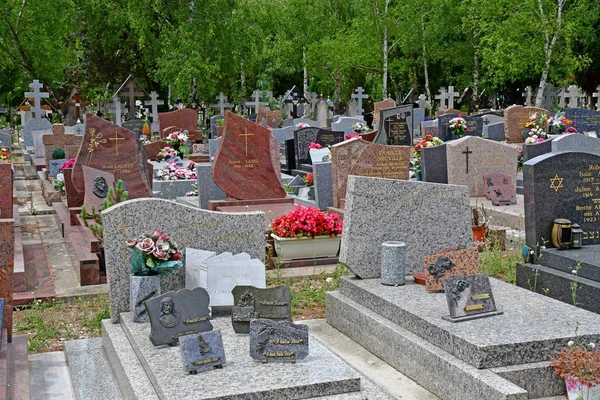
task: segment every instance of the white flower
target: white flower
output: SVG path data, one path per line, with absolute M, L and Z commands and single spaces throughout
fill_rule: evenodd
M 577 270 L 572 270 L 572 272 L 571 270 L 572 274 L 577 274 Z
M 574 342 L 572 341 L 570 341 L 566 344 L 570 347 L 572 347 L 574 344 Z
M 326 282 L 328 283 L 333 281 L 333 278 L 332 277 L 328 277 L 327 279 L 326 277 Z
M 594 349 L 595 348 L 595 344 L 591 342 L 591 343 L 588 344 L 588 346 L 590 349 Z

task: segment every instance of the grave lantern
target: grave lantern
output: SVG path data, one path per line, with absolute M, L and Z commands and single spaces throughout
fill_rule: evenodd
M 572 223 L 571 236 L 571 247 L 574 248 L 581 248 L 582 246 L 583 234 L 583 229 L 581 229 L 580 225 L 576 223 Z

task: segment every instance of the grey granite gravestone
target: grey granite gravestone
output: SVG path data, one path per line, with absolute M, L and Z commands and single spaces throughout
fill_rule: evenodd
M 565 117 L 573 121 L 573 124 L 577 130 L 581 133 L 594 131 L 600 136 L 600 112 L 593 110 L 586 109 L 580 108 L 567 108 L 565 111 Z
M 133 119 L 135 120 L 130 120 L 122 122 L 122 127 L 136 133 L 136 138 L 139 139 L 142 134 L 142 130 L 144 125 L 146 121 L 145 120 L 137 119 Z
M 564 134 L 566 135 L 561 135 L 551 141 L 551 152 L 572 151 L 596 154 L 600 154 L 600 139 L 598 138 L 591 137 L 581 134 Z
M 0 130 L 0 147 L 7 148 L 10 152 L 12 149 L 12 135 L 10 130 Z
M 222 367 L 226 362 L 225 354 L 222 337 L 220 330 L 205 332 L 198 334 L 187 335 L 179 337 L 179 343 L 184 370 L 193 374 L 204 371 L 211 370 L 216 367 Z
M 548 139 L 542 142 L 530 144 L 523 144 L 523 157 L 524 161 L 532 159 L 540 155 L 548 153 L 552 151 L 552 139 Z
M 413 119 L 412 117 L 413 123 L 413 136 L 421 136 L 420 127 L 420 123 L 424 121 L 425 113 L 425 109 L 423 108 L 413 108 Z
M 2 338 L 3 326 L 4 314 L 5 304 L 5 300 L 4 298 L 0 298 L 0 350 L 2 350 Z
M 217 152 L 221 142 L 221 137 L 217 137 L 219 138 L 209 139 L 209 154 L 211 161 L 215 156 Z
M 484 123 L 482 117 L 477 117 L 463 116 L 466 122 L 467 126 L 467 130 L 465 131 L 463 136 L 471 136 L 480 137 L 482 136 Z M 458 116 L 458 114 L 449 114 L 445 115 L 441 115 L 438 119 L 440 132 L 440 136 L 444 141 L 448 141 L 458 139 L 458 137 L 453 135 L 449 125 L 450 120 Z
M 48 160 L 49 170 L 49 176 L 52 177 L 56 177 L 59 172 L 60 172 L 60 168 L 64 162 L 69 161 L 66 159 L 56 159 L 58 160 L 52 159 L 54 160 Z
M 315 201 L 318 209 L 325 210 L 333 205 L 333 187 L 332 162 L 313 163 L 314 185 Z
M 46 153 L 45 148 L 43 141 L 43 135 L 52 135 L 52 130 L 35 130 L 30 132 L 33 140 L 34 153 L 34 157 L 39 158 L 45 158 Z
M 309 128 L 304 128 L 294 131 L 295 152 L 297 167 L 302 164 L 312 164 L 309 151 L 309 147 L 312 142 L 317 143 L 324 147 L 336 144 L 342 142 L 344 139 L 344 133 L 340 131 L 332 131 L 319 128 L 307 127 Z
M 553 247 L 551 239 L 552 226 L 555 219 L 564 218 L 580 225 L 584 232 L 583 239 L 583 245 L 600 244 L 600 219 L 596 215 L 596 195 L 598 176 L 600 169 L 600 155 L 580 152 L 546 153 L 523 163 L 524 202 L 526 245 L 533 249 L 544 242 L 547 247 Z
M 380 128 L 376 136 L 373 141 L 374 143 L 388 145 L 399 145 L 412 146 L 413 126 L 413 104 L 385 109 L 380 111 Z
M 494 298 L 488 276 L 484 274 L 472 275 L 454 276 L 444 280 L 444 290 L 450 313 L 450 315 L 441 317 L 445 320 L 452 322 L 459 322 L 503 314 L 503 312 L 496 309 Z
M 234 213 L 213 212 L 187 206 L 169 200 L 145 198 L 147 199 L 135 199 L 120 203 L 102 212 L 105 254 L 110 298 L 111 317 L 113 322 L 118 322 L 118 314 L 129 310 L 129 268 L 131 261 L 132 252 L 127 251 L 125 240 L 159 229 L 169 235 L 179 246 L 182 253 L 186 247 L 200 248 L 210 251 L 240 253 L 245 252 L 264 262 L 264 238 L 265 216 L 263 212 Z M 185 269 L 179 269 L 172 274 L 161 278 L 161 288 L 163 293 L 184 288 Z
M 424 148 L 421 149 L 421 166 L 422 180 L 423 182 L 438 183 L 448 183 L 448 170 L 446 150 L 446 143 L 436 146 Z
M 439 121 L 436 119 L 433 120 L 424 120 L 421 124 L 421 136 L 424 137 L 427 135 L 431 135 L 440 138 Z
M 292 296 L 288 286 L 280 286 L 263 289 L 256 288 L 252 286 L 237 286 L 232 290 L 234 301 L 234 305 L 231 311 L 233 328 L 236 333 L 249 333 L 250 325 L 250 320 L 259 318 L 270 319 L 278 321 L 291 321 L 291 306 Z
M 504 125 L 504 121 L 495 123 L 491 123 L 487 125 L 484 124 L 483 129 L 483 136 L 484 138 L 496 141 L 505 141 Z
M 212 139 L 216 139 L 217 137 L 217 122 L 218 120 L 222 120 L 225 118 L 221 115 L 217 115 L 210 118 L 210 131 L 211 133 L 210 138 Z
M 283 363 L 288 362 L 294 363 L 307 357 L 309 353 L 309 342 L 308 325 L 296 324 L 290 321 L 279 322 L 260 318 L 262 319 L 253 319 L 250 323 L 250 355 L 253 359 L 264 363 L 275 362 Z
M 208 209 L 208 202 L 212 200 L 225 200 L 226 194 L 214 181 L 212 173 L 212 164 L 208 163 L 196 163 L 196 170 L 198 190 L 198 199 L 200 208 L 206 210 Z
M 33 142 L 32 131 L 41 130 L 45 130 L 52 129 L 52 124 L 48 119 L 44 118 L 33 118 L 28 121 L 23 128 L 23 132 L 24 146 L 27 148 L 33 148 Z
M 380 278 L 380 244 L 387 241 L 400 241 L 406 243 L 407 253 L 406 271 L 408 275 L 423 270 L 423 254 L 435 254 L 440 248 L 460 246 L 473 247 L 468 187 L 461 186 L 356 176 L 349 176 L 345 204 L 344 222 L 339 260 L 349 267 L 351 271 L 361 278 Z M 428 210 L 424 215 L 423 210 Z
M 276 128 L 271 130 L 271 133 L 275 138 L 280 145 L 280 151 L 283 155 L 285 148 L 285 141 L 294 138 L 294 130 L 297 129 L 293 126 L 288 126 L 283 128 Z
M 133 304 L 132 311 L 133 322 L 142 322 L 144 323 L 149 322 L 149 317 L 144 303 L 154 297 L 161 295 L 160 286 L 160 276 L 156 275 L 152 276 L 131 276 L 130 295 L 130 305 Z
M 85 124 L 81 123 L 77 123 L 79 124 L 75 124 L 72 128 L 71 126 L 73 132 L 72 133 L 78 136 L 83 136 L 83 135 L 85 131 Z
M 357 123 L 361 123 L 367 125 L 363 118 L 359 118 L 342 116 L 338 116 L 337 121 L 334 116 L 334 121 L 332 124 L 332 131 L 341 131 L 347 134 L 354 133 L 352 126 Z
M 187 289 L 182 289 L 176 292 L 172 291 L 166 293 L 160 296 L 154 297 L 144 302 L 150 322 L 151 329 L 150 340 L 154 346 L 177 343 L 180 336 L 191 334 L 197 334 L 202 332 L 211 331 L 213 327 L 209 320 L 210 316 L 209 305 L 210 298 L 205 289 L 199 287 L 191 290 Z

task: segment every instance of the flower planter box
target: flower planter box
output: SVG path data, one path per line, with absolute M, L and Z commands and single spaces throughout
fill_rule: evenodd
M 274 240 L 274 244 L 277 255 L 281 260 L 286 261 L 297 259 L 304 259 L 328 257 L 335 257 L 338 253 L 340 247 L 341 235 L 331 237 L 327 236 L 317 236 L 314 238 L 301 237 L 303 238 L 282 238 L 272 233 L 271 236 Z

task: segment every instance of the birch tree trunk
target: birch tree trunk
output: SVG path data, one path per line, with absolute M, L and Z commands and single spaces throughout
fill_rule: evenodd
M 426 53 L 425 36 L 424 38 L 425 28 L 424 23 L 423 14 L 421 14 L 421 19 L 422 39 L 423 61 L 424 73 L 425 85 L 427 100 L 431 105 L 433 102 L 430 86 L 428 71 L 427 57 Z
M 339 113 L 340 104 L 341 84 L 341 73 L 338 71 L 335 76 L 335 82 L 334 103 L 334 115 Z
M 308 77 L 307 70 L 306 51 L 306 47 L 303 47 L 303 94 L 305 97 L 308 92 Z
M 566 0 L 557 0 L 557 13 L 556 28 L 551 39 L 550 38 L 550 28 L 545 25 L 545 44 L 544 48 L 545 54 L 545 59 L 544 68 L 540 80 L 536 96 L 535 107 L 541 107 L 542 105 L 543 95 L 548 77 L 548 73 L 551 61 L 552 53 L 560 31 L 562 22 L 562 11 Z M 538 0 L 539 16 L 542 24 L 546 25 L 544 19 L 544 13 L 542 0 Z

